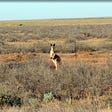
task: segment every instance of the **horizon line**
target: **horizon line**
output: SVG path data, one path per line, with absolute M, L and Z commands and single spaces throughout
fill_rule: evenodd
M 36 19 L 11 19 L 7 20 L 9 19 L 5 20 L 0 20 L 1 22 L 4 21 L 2 22 L 9 21 L 37 21 L 41 20 L 39 21 L 44 20 L 68 20 L 81 19 L 108 19 L 112 18 L 112 16 L 106 16 L 104 17 L 81 17 L 67 18 L 50 18 Z

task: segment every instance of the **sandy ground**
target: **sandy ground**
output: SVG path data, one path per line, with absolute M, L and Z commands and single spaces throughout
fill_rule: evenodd
M 59 55 L 64 63 L 65 62 L 66 62 L 70 64 L 75 63 L 76 60 L 89 62 L 91 63 L 102 64 L 106 64 L 109 57 L 112 57 L 112 53 L 101 53 L 103 54 L 99 53 L 101 54 L 95 53 L 84 52 L 82 53 L 78 53 L 77 55 L 73 54 L 59 54 Z M 0 62 L 14 61 L 19 62 L 24 62 L 29 60 L 33 58 L 36 59 L 38 59 L 39 56 L 44 56 L 44 59 L 46 56 L 46 61 L 50 61 L 49 56 L 49 54 L 45 53 L 11 53 L 9 54 L 0 54 Z

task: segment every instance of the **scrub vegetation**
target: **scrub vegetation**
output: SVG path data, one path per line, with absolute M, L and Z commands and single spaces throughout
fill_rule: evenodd
M 8 21 L 0 22 L 0 102 L 1 112 L 36 112 L 112 112 L 112 49 L 112 18 L 98 18 L 96 19 L 92 18 L 88 19 L 51 20 L 17 21 Z M 56 46 L 55 52 L 61 57 L 62 63 L 56 71 L 54 68 L 54 66 L 49 57 L 50 47 L 50 42 L 55 42 Z

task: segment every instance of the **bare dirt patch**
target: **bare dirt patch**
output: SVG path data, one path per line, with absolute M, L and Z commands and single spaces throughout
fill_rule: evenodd
M 106 64 L 107 59 L 108 55 L 106 54 L 95 54 L 87 52 L 83 53 L 82 53 L 78 55 L 77 54 L 77 59 L 79 59 L 80 61 L 80 59 L 84 61 L 84 60 L 88 62 L 102 64 Z
M 0 61 L 4 62 L 5 61 L 13 61 L 20 62 L 28 60 L 27 59 L 27 54 L 24 54 L 20 53 L 22 54 L 18 53 L 11 53 L 9 54 L 1 54 L 0 57 Z
M 91 63 L 102 64 L 106 64 L 109 56 L 110 58 L 112 55 L 112 53 L 108 54 L 109 53 L 98 54 L 86 52 L 83 53 L 80 53 L 76 55 L 74 54 L 66 54 L 62 53 L 64 54 L 59 54 L 62 59 L 63 62 L 66 62 L 70 64 L 76 63 L 74 62 L 78 60 L 89 62 Z M 49 62 L 50 62 L 49 55 L 48 53 L 11 53 L 9 54 L 1 54 L 0 56 L 0 60 L 1 62 L 8 61 L 24 62 L 29 60 L 32 59 L 37 59 L 38 61 L 38 56 L 42 56 L 46 57 L 46 61 Z

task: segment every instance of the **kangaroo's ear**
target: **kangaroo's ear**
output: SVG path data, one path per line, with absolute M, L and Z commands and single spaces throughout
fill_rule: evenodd
M 55 44 L 52 45 L 55 46 Z

